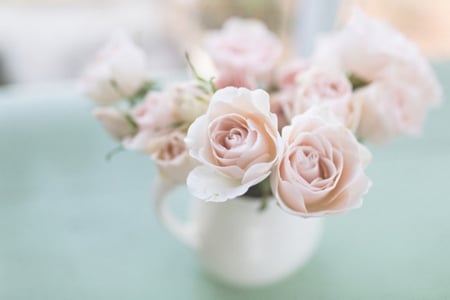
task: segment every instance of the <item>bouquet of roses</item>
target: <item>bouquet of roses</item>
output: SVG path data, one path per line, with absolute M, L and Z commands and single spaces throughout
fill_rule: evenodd
M 84 78 L 85 93 L 101 106 L 94 109 L 94 115 L 124 148 L 145 153 L 155 161 L 161 177 L 173 183 L 186 183 L 191 194 L 200 199 L 219 202 L 233 199 L 243 195 L 266 198 L 272 194 L 281 208 L 290 213 L 306 217 L 343 212 L 360 206 L 371 184 L 364 171 L 372 156 L 361 142 L 384 143 L 402 134 L 415 135 L 420 132 L 427 110 L 440 102 L 441 94 L 440 87 L 428 63 L 420 54 L 416 46 L 386 24 L 369 18 L 357 11 L 343 28 L 320 39 L 313 55 L 309 58 L 287 57 L 278 38 L 257 20 L 229 19 L 220 30 L 207 33 L 204 47 L 215 65 L 216 73 L 210 77 L 199 73 L 188 59 L 194 79 L 176 82 L 161 88 L 147 77 L 145 53 L 123 35 L 110 42 L 87 69 Z

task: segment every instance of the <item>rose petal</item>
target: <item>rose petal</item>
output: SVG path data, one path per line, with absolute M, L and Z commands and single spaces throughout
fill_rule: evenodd
M 207 201 L 220 202 L 235 198 L 244 194 L 251 185 L 247 183 L 242 184 L 240 181 L 222 175 L 212 168 L 205 166 L 198 166 L 189 173 L 187 180 L 187 186 L 191 194 L 199 199 Z

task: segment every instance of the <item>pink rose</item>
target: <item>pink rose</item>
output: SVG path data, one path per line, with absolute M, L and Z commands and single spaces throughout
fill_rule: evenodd
M 232 18 L 225 23 L 221 31 L 213 31 L 208 34 L 206 41 L 206 48 L 217 68 L 219 72 L 219 78 L 221 74 L 239 74 L 247 78 L 250 82 L 254 80 L 266 82 L 269 78 L 272 70 L 274 66 L 281 54 L 281 44 L 278 38 L 266 28 L 264 24 L 256 20 L 248 20 Z
M 401 134 L 418 135 L 421 131 L 427 110 L 414 94 L 414 90 L 388 82 L 378 81 L 356 91 L 353 97 L 354 101 L 361 104 L 361 117 L 357 132 L 358 136 L 375 143 L 382 144 Z
M 381 141 L 386 142 L 397 135 L 415 133 L 419 130 L 416 125 L 420 123 L 428 109 L 440 103 L 442 92 L 438 82 L 430 66 L 414 44 L 385 23 L 367 18 L 361 11 L 356 11 L 347 25 L 341 31 L 322 40 L 315 55 L 315 60 L 319 62 L 326 60 L 326 56 L 334 56 L 335 64 L 339 66 L 345 71 L 365 81 L 370 85 L 375 83 L 377 87 L 371 88 L 361 93 L 372 94 L 367 97 L 359 96 L 366 108 L 362 113 L 361 117 L 363 129 L 359 129 L 362 137 L 375 142 Z M 371 109 L 378 111 L 396 111 L 403 110 L 405 115 L 416 121 L 413 122 L 389 119 L 398 115 L 396 113 L 380 114 L 375 118 Z M 366 99 L 373 99 L 375 92 L 379 96 L 387 96 L 388 98 L 379 101 L 383 107 L 375 107 L 375 99 L 370 103 L 365 103 Z M 380 87 L 379 83 L 384 86 L 389 86 L 388 91 L 375 91 Z M 401 99 L 401 109 L 398 101 L 392 101 L 393 93 L 396 100 Z M 391 126 L 399 122 L 404 124 L 400 126 Z M 367 128 L 369 121 L 370 120 L 372 128 Z M 385 127 L 386 136 L 382 137 L 383 131 Z M 368 137 L 363 135 L 369 133 Z
M 184 141 L 185 134 L 179 131 L 175 131 L 162 138 L 161 139 L 156 151 L 151 156 L 156 162 L 160 175 L 166 180 L 176 183 L 184 183 L 189 173 L 195 165 L 194 161 L 191 158 L 188 153 L 186 145 Z
M 343 212 L 358 207 L 362 204 L 362 196 L 366 194 L 371 183 L 364 172 L 363 165 L 368 162 L 368 150 L 358 143 L 353 134 L 339 122 L 329 120 L 325 118 L 315 110 L 311 110 L 306 113 L 295 117 L 292 121 L 292 125 L 283 128 L 282 136 L 285 146 L 284 152 L 271 177 L 272 190 L 282 209 L 290 213 L 305 217 L 318 216 Z
M 124 140 L 124 146 L 129 149 L 141 151 L 148 153 L 152 153 L 156 151 L 155 146 L 161 138 L 170 133 L 171 133 L 179 120 L 176 118 L 174 104 L 165 93 L 160 92 L 151 91 L 146 96 L 143 102 L 131 110 L 130 115 L 138 127 L 138 133 L 132 138 Z
M 293 115 L 297 115 L 317 106 L 325 106 L 329 107 L 342 123 L 354 131 L 359 122 L 360 108 L 357 102 L 353 101 L 351 97 L 352 93 L 352 86 L 344 73 L 328 69 L 314 67 L 310 67 L 308 70 L 300 74 L 297 78 L 297 95 L 293 105 Z
M 376 80 L 381 77 L 386 67 L 390 68 L 394 67 L 398 72 L 402 73 L 406 70 L 415 70 L 417 74 L 413 74 L 420 77 L 428 83 L 426 84 L 437 85 L 436 80 L 430 67 L 426 60 L 420 53 L 415 44 L 406 38 L 400 33 L 387 24 L 381 21 L 369 18 L 359 10 L 355 10 L 347 25 L 340 31 L 334 35 L 330 35 L 328 40 L 324 38 L 322 46 L 334 50 L 340 62 L 340 65 L 347 71 L 367 81 L 371 81 Z
M 85 70 L 82 80 L 83 90 L 86 95 L 99 104 L 104 105 L 112 104 L 117 101 L 134 96 L 143 85 L 147 79 L 146 71 L 147 63 L 147 59 L 143 50 L 138 47 L 124 34 L 119 34 L 112 39 L 97 55 L 94 61 Z
M 262 90 L 251 91 L 244 88 L 235 88 L 229 87 L 218 91 L 213 95 L 207 113 L 194 121 L 187 132 L 186 143 L 190 150 L 190 155 L 202 164 L 194 169 L 188 176 L 187 183 L 188 188 L 193 195 L 200 199 L 219 202 L 234 198 L 244 194 L 249 188 L 268 177 L 282 150 L 281 139 L 277 130 L 277 117 L 270 112 L 269 94 Z

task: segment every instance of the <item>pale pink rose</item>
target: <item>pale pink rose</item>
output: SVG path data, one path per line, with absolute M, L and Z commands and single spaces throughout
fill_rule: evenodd
M 100 50 L 95 59 L 85 70 L 82 80 L 82 89 L 86 95 L 99 104 L 104 105 L 111 104 L 119 100 L 125 99 L 134 96 L 147 80 L 146 72 L 147 60 L 145 53 L 138 47 L 124 34 L 118 34 L 102 49 Z
M 289 61 L 282 64 L 278 69 L 276 73 L 275 80 L 275 84 L 281 89 L 285 89 L 296 88 L 297 83 L 296 79 L 299 74 L 309 69 L 310 63 L 298 59 L 294 59 L 296 60 Z
M 111 136 L 119 141 L 132 136 L 136 133 L 137 129 L 133 124 L 133 120 L 127 120 L 127 112 L 119 110 L 118 108 L 112 107 L 99 107 L 94 109 L 93 114 L 102 124 Z
M 163 138 L 174 130 L 179 121 L 176 117 L 174 104 L 166 93 L 161 92 L 151 91 L 146 96 L 143 102 L 138 105 L 131 110 L 130 114 L 138 128 L 137 134 L 132 138 L 124 140 L 124 146 L 128 149 L 142 151 L 148 153 L 152 153 L 156 151 L 155 144 L 157 144 L 161 138 Z
M 377 79 L 381 71 L 387 66 L 404 64 L 403 67 L 413 65 L 420 68 L 424 65 L 429 65 L 426 61 L 420 54 L 418 49 L 414 43 L 407 39 L 399 32 L 387 24 L 379 20 L 371 19 L 359 10 L 355 10 L 352 15 L 348 23 L 338 32 L 322 36 L 313 56 L 316 64 L 323 60 L 329 63 L 331 59 L 337 59 L 335 66 L 339 65 L 347 71 L 365 80 L 370 81 Z
M 371 184 L 364 172 L 363 165 L 367 163 L 368 157 L 368 150 L 358 143 L 352 132 L 340 123 L 324 118 L 313 109 L 294 118 L 291 125 L 283 128 L 282 137 L 285 144 L 285 150 L 271 177 L 272 190 L 282 209 L 290 213 L 305 217 L 320 216 L 344 212 L 359 207 L 362 203 L 362 196 L 366 194 Z
M 361 115 L 363 116 L 360 121 L 357 133 L 360 137 L 371 142 L 380 144 L 388 142 L 389 140 L 402 134 L 416 135 L 420 134 L 427 111 L 422 102 L 417 100 L 414 89 L 411 89 L 386 82 L 379 81 L 357 90 L 353 97 L 354 101 L 361 103 Z
M 195 163 L 188 154 L 188 150 L 184 141 L 185 134 L 179 131 L 174 131 L 161 139 L 156 151 L 150 156 L 155 160 L 160 174 L 165 180 L 179 184 L 185 182 L 188 175 L 195 165 Z
M 282 150 L 281 139 L 277 130 L 277 117 L 270 112 L 270 104 L 269 95 L 263 90 L 250 91 L 244 88 L 237 88 L 229 87 L 218 91 L 213 95 L 207 113 L 199 118 L 190 126 L 186 139 L 186 143 L 190 150 L 190 155 L 202 164 L 194 169 L 188 176 L 187 183 L 188 188 L 193 195 L 200 199 L 219 202 L 235 198 L 245 193 L 249 188 L 268 177 Z
M 206 39 L 206 48 L 217 68 L 220 74 L 245 74 L 250 81 L 268 81 L 273 68 L 281 54 L 281 43 L 277 37 L 267 29 L 265 25 L 259 21 L 255 20 L 248 20 L 233 18 L 228 20 L 220 31 L 213 31 L 209 33 Z
M 332 49 L 340 62 L 341 67 L 347 71 L 369 82 L 379 78 L 386 67 L 394 67 L 403 74 L 403 70 L 417 70 L 415 76 L 419 76 L 426 81 L 433 85 L 437 85 L 436 80 L 430 67 L 427 61 L 420 53 L 416 45 L 386 23 L 368 17 L 359 10 L 355 10 L 350 20 L 342 30 L 329 36 L 329 40 L 323 38 L 321 47 Z M 330 52 L 326 54 L 331 56 Z
M 360 105 L 352 99 L 352 86 L 345 74 L 339 71 L 315 67 L 311 67 L 297 76 L 297 95 L 293 105 L 293 114 L 297 115 L 317 106 L 326 106 L 330 108 L 344 125 L 355 131 L 359 121 L 360 111 Z
M 181 82 L 171 85 L 167 90 L 167 95 L 171 102 L 173 100 L 174 110 L 175 114 L 179 120 L 183 122 L 192 123 L 196 118 L 205 113 L 208 107 L 210 98 L 213 97 L 209 87 L 205 86 L 205 84 L 201 83 L 197 80 L 191 80 L 193 81 Z
M 401 34 L 383 22 L 369 19 L 359 11 L 356 11 L 347 25 L 341 31 L 322 40 L 315 56 L 315 61 L 323 61 L 326 56 L 335 56 L 339 66 L 345 71 L 365 81 L 369 84 L 376 84 L 380 81 L 382 85 L 389 85 L 389 91 L 377 92 L 378 96 L 386 96 L 389 98 L 379 101 L 383 107 L 375 108 L 375 99 L 371 104 L 363 105 L 379 111 L 390 110 L 397 110 L 395 102 L 390 101 L 392 97 L 388 95 L 394 90 L 396 95 L 394 98 L 401 99 L 403 110 L 407 111 L 408 118 L 421 121 L 428 109 L 440 103 L 442 95 L 441 88 L 433 71 L 427 61 L 419 52 L 416 46 Z M 372 132 L 367 136 L 362 136 L 368 140 L 387 141 L 397 135 L 420 131 L 415 125 L 422 122 L 404 122 L 400 120 L 392 120 L 387 118 L 396 117 L 396 113 L 389 113 L 377 118 L 377 123 L 373 123 L 374 128 L 368 129 L 368 120 L 375 121 L 374 117 L 365 113 L 374 114 L 371 110 L 365 109 L 361 116 L 362 124 L 365 128 L 358 130 L 362 133 Z M 385 131 L 388 135 L 384 137 L 379 135 L 384 131 L 377 129 L 383 127 L 391 128 Z M 358 97 L 362 99 L 373 98 L 377 86 L 370 91 L 371 97 Z M 393 126 L 388 125 L 398 123 L 405 123 L 401 126 L 395 126 L 396 130 L 392 130 Z M 412 127 L 402 126 L 413 123 Z M 376 138 L 372 134 L 378 130 Z M 418 116 L 412 116 L 415 112 Z M 421 110 L 416 108 L 421 106 Z

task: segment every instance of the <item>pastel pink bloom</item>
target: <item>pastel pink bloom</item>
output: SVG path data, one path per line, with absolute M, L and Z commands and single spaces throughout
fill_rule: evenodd
M 363 138 L 375 142 L 386 142 L 401 134 L 408 134 L 420 131 L 417 127 L 420 122 L 415 122 L 423 119 L 428 109 L 440 103 L 442 96 L 441 88 L 432 69 L 415 45 L 401 34 L 383 22 L 369 19 L 359 11 L 356 11 L 347 25 L 341 31 L 322 40 L 316 52 L 315 59 L 318 62 L 327 60 L 329 62 L 334 60 L 334 65 L 355 76 L 377 86 L 362 93 L 370 93 L 371 97 L 357 97 L 362 100 L 366 108 L 362 113 L 361 117 L 363 129 L 359 130 Z M 384 115 L 372 116 L 378 111 L 399 111 L 398 101 L 394 101 L 392 97 L 393 93 L 395 99 L 401 99 L 402 109 L 408 117 L 417 121 L 407 122 L 389 119 L 397 116 L 397 113 L 388 113 Z M 377 100 L 384 107 L 376 107 L 375 100 L 366 104 L 364 99 L 373 98 L 375 92 L 377 96 L 389 98 Z M 373 92 L 380 87 L 379 83 L 384 86 L 389 85 L 388 91 Z M 393 130 L 392 124 L 404 123 Z M 368 129 L 368 119 L 373 128 Z M 382 137 L 383 130 L 387 135 Z M 364 135 L 369 132 L 368 136 Z
M 350 129 L 355 130 L 359 122 L 360 108 L 357 102 L 353 101 L 351 97 L 352 93 L 352 86 L 347 77 L 343 72 L 324 68 L 315 67 L 311 67 L 297 76 L 297 93 L 293 105 L 292 117 L 316 106 L 325 106 L 329 107 L 342 123 Z
M 187 185 L 190 192 L 197 198 L 209 201 L 221 202 L 241 196 L 252 186 L 260 182 L 270 175 L 272 168 L 277 161 L 282 149 L 280 136 L 277 129 L 277 117 L 270 112 L 270 103 L 269 96 L 264 90 L 257 90 L 253 91 L 243 88 L 228 87 L 217 91 L 213 96 L 206 114 L 196 119 L 189 129 L 186 139 L 186 143 L 190 150 L 190 155 L 202 164 L 191 172 L 187 179 Z
M 336 53 L 340 62 L 341 67 L 347 71 L 367 81 L 373 81 L 384 77 L 383 73 L 387 67 L 393 68 L 402 75 L 406 75 L 405 71 L 410 71 L 415 70 L 417 74 L 413 74 L 422 78 L 423 84 L 438 85 L 431 69 L 426 59 L 421 55 L 417 46 L 389 25 L 381 21 L 369 18 L 359 10 L 355 10 L 347 25 L 340 31 L 326 39 L 323 40 L 322 47 L 327 47 Z
M 185 134 L 179 131 L 175 131 L 161 138 L 161 139 L 156 151 L 151 156 L 156 163 L 160 174 L 165 180 L 180 184 L 185 182 L 188 175 L 195 165 L 195 163 L 188 154 L 188 150 L 184 141 Z
M 213 31 L 209 33 L 206 39 L 206 48 L 217 68 L 220 74 L 239 74 L 241 79 L 244 74 L 250 81 L 254 80 L 259 81 L 268 81 L 273 68 L 281 54 L 282 49 L 280 40 L 274 34 L 270 32 L 262 22 L 255 20 L 249 20 L 234 18 L 228 20 L 220 31 Z
M 147 79 L 147 59 L 145 53 L 137 46 L 124 34 L 118 34 L 112 38 L 106 46 L 100 50 L 95 59 L 85 70 L 82 79 L 83 90 L 86 95 L 99 104 L 104 105 L 112 104 L 120 100 L 131 97 L 140 89 Z
M 282 209 L 290 213 L 305 217 L 320 216 L 344 212 L 359 207 L 362 203 L 362 196 L 366 194 L 371 184 L 362 167 L 368 162 L 370 155 L 367 149 L 358 143 L 352 132 L 340 123 L 324 117 L 318 110 L 311 110 L 306 113 L 295 117 L 291 125 L 284 128 L 282 134 L 285 150 L 271 177 L 272 190 Z
M 414 89 L 394 84 L 388 81 L 377 81 L 363 88 L 357 90 L 353 97 L 354 101 L 361 104 L 361 117 L 357 133 L 360 136 L 372 142 L 380 144 L 385 143 L 397 136 L 402 134 L 415 135 L 420 135 L 427 110 L 423 102 L 419 101 Z
M 134 137 L 124 140 L 124 146 L 129 149 L 141 151 L 148 153 L 152 153 L 158 149 L 155 147 L 164 136 L 172 132 L 178 120 L 176 120 L 173 102 L 166 94 L 161 92 L 151 91 L 146 96 L 143 102 L 131 110 L 130 115 L 138 127 L 138 132 Z

